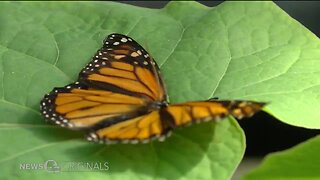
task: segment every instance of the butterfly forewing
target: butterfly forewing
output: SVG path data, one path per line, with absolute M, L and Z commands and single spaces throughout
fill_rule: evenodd
M 93 58 L 83 70 L 79 73 L 79 81 L 83 82 L 92 87 L 100 89 L 119 92 L 148 99 L 151 101 L 162 101 L 167 99 L 166 91 L 162 80 L 159 74 L 159 69 L 157 65 L 150 55 L 135 41 L 129 37 L 119 34 L 111 34 L 105 39 L 103 47 L 97 51 Z
M 116 118 L 120 120 L 124 120 L 128 118 L 123 115 L 130 115 L 130 117 L 138 116 L 142 113 L 147 113 L 146 103 L 144 99 L 115 92 L 96 89 L 87 86 L 79 82 L 77 82 L 61 88 L 56 88 L 44 97 L 40 105 L 41 112 L 46 119 L 63 127 L 67 127 L 73 129 L 88 129 L 102 121 L 106 121 L 108 122 Z
M 162 109 L 163 120 L 169 121 L 169 123 L 173 128 L 181 126 L 188 125 L 195 122 L 199 122 L 213 120 L 219 120 L 229 115 L 231 115 L 239 119 L 243 118 L 250 117 L 255 113 L 261 109 L 265 104 L 265 103 L 256 102 L 252 101 L 201 101 L 197 102 L 190 102 L 178 104 L 174 104 Z

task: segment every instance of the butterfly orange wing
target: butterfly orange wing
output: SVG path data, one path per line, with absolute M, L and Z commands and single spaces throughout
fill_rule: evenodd
M 230 115 L 235 117 L 239 119 L 246 117 L 250 117 L 251 116 L 262 108 L 266 104 L 258 102 L 250 101 L 199 101 L 197 102 L 190 102 L 178 104 L 171 105 L 163 109 L 162 113 L 165 114 L 166 120 L 170 121 L 170 125 L 174 127 L 178 127 L 190 124 L 196 122 L 208 121 L 213 120 L 219 120 L 225 117 Z
M 147 114 L 143 115 L 123 121 L 117 123 L 111 126 L 106 126 L 105 124 L 101 124 L 101 126 L 96 126 L 96 129 L 93 129 L 87 138 L 90 141 L 106 143 L 108 144 L 121 142 L 122 143 L 136 143 L 140 142 L 145 143 L 149 142 L 150 140 L 157 139 L 161 141 L 165 139 L 166 137 L 170 135 L 171 127 L 161 119 L 160 114 L 158 109 Z
M 111 34 L 105 39 L 103 47 L 98 50 L 90 62 L 81 71 L 77 82 L 63 87 L 54 89 L 44 97 L 40 104 L 41 113 L 48 120 L 63 127 L 67 127 L 73 129 L 85 129 L 89 130 L 96 129 L 102 126 L 106 127 L 140 116 L 147 114 L 152 111 L 149 106 L 155 101 L 165 101 L 167 97 L 166 91 L 162 80 L 159 74 L 159 69 L 155 62 L 143 48 L 135 41 L 129 37 L 118 34 Z M 159 134 L 166 133 L 164 131 Z
M 123 114 L 127 114 L 132 116 L 136 116 L 138 115 L 137 111 L 146 105 L 144 99 L 139 98 L 109 91 L 90 89 L 77 81 L 77 83 L 68 85 L 62 88 L 56 88 L 49 94 L 45 96 L 41 103 L 41 111 L 45 118 L 58 125 L 74 129 L 84 129 L 89 128 L 97 123 L 106 119 L 111 119 L 119 116 L 123 117 Z
M 63 127 L 67 127 L 73 129 L 84 129 L 89 132 L 87 139 L 91 141 L 111 143 L 112 142 L 129 142 L 133 143 L 142 142 L 147 142 L 151 139 L 155 138 L 164 139 L 171 129 L 192 123 L 211 120 L 217 120 L 229 115 L 232 115 L 238 118 L 249 117 L 263 107 L 264 103 L 248 101 L 209 101 L 191 102 L 171 105 L 167 106 L 167 96 L 165 88 L 159 72 L 159 68 L 150 56 L 137 42 L 126 36 L 118 34 L 111 34 L 106 39 L 102 48 L 98 50 L 93 58 L 80 73 L 78 81 L 74 83 L 61 88 L 56 88 L 44 97 L 40 105 L 43 116 L 48 120 Z
M 167 96 L 163 81 L 160 75 L 159 69 L 152 57 L 135 41 L 129 37 L 118 34 L 113 34 L 108 36 L 104 42 L 104 46 L 100 49 L 97 52 L 90 63 L 79 73 L 79 81 L 84 83 L 89 86 L 98 89 L 112 91 L 143 98 L 153 101 L 162 101 L 167 99 Z

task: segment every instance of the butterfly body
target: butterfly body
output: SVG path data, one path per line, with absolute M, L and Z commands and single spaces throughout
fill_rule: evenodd
M 55 88 L 43 98 L 40 104 L 41 113 L 49 121 L 66 128 L 77 130 L 82 130 L 88 133 L 87 140 L 102 143 L 114 143 L 118 142 L 127 143 L 149 142 L 150 140 L 157 139 L 162 140 L 170 134 L 171 130 L 176 128 L 194 123 L 212 120 L 218 120 L 230 115 L 240 119 L 244 117 L 250 117 L 264 106 L 264 103 L 249 101 L 220 101 L 212 99 L 207 101 L 198 101 L 176 104 L 169 104 L 168 97 L 164 83 L 161 77 L 159 68 L 151 56 L 135 41 L 131 38 L 120 34 L 111 34 L 104 40 L 104 44 L 102 48 L 98 50 L 90 62 L 80 71 L 78 79 L 76 82 L 60 88 Z

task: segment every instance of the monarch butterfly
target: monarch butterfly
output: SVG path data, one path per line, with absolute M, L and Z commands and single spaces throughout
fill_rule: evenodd
M 98 50 L 90 62 L 82 69 L 76 82 L 63 87 L 53 89 L 49 94 L 45 95 L 40 104 L 41 113 L 48 120 L 62 127 L 77 130 L 83 130 L 88 133 L 87 140 L 102 143 L 114 143 L 118 142 L 127 143 L 146 143 L 154 139 L 164 140 L 170 133 L 172 129 L 192 123 L 213 120 L 218 120 L 230 115 L 240 119 L 244 117 L 249 117 L 262 108 L 266 103 L 250 101 L 222 101 L 213 99 L 206 101 L 198 101 L 169 105 L 167 93 L 158 66 L 151 56 L 135 41 L 131 38 L 127 36 L 119 34 L 111 34 L 103 41 L 103 47 Z

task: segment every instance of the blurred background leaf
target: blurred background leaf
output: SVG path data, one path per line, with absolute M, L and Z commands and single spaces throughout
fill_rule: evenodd
M 260 166 L 247 174 L 241 179 L 246 180 L 253 180 L 258 179 L 265 180 L 269 179 L 278 180 L 287 180 L 285 179 L 296 180 L 300 179 L 307 180 L 311 180 L 320 179 L 319 165 L 320 163 L 320 157 L 319 153 L 320 149 L 320 137 L 317 136 L 288 150 L 281 152 L 273 153 L 269 155 L 265 158 Z

